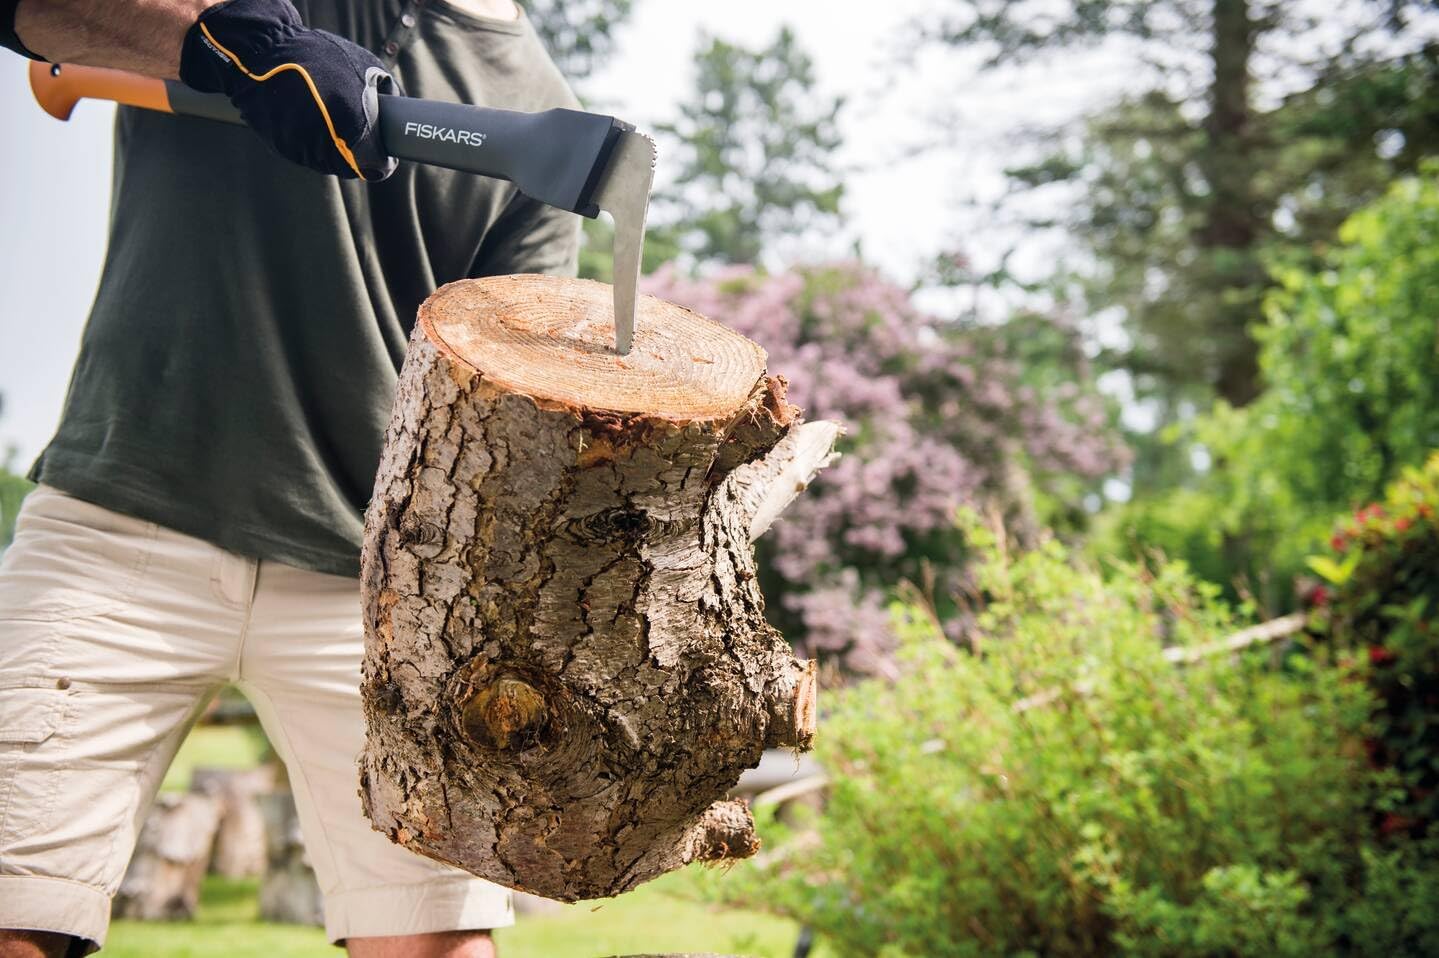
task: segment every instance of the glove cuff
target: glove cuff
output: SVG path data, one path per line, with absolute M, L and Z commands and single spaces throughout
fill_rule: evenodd
M 206 93 L 223 93 L 231 97 L 253 82 L 251 62 L 262 63 L 268 60 L 267 52 L 303 26 L 302 18 L 290 0 L 226 0 L 205 10 L 188 31 L 182 45 L 179 73 L 181 81 L 192 88 Z

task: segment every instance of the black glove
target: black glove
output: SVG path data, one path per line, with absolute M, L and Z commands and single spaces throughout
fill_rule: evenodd
M 329 32 L 306 28 L 290 0 L 229 0 L 207 9 L 187 33 L 182 48 L 179 75 L 184 84 L 202 92 L 227 94 L 246 122 L 284 157 L 321 172 L 376 181 L 389 177 L 398 162 L 383 151 L 378 132 L 379 93 L 398 92 L 398 86 L 378 58 L 363 48 Z

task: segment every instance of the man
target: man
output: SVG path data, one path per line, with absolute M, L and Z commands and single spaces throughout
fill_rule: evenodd
M 358 693 L 362 641 L 357 580 L 361 514 L 370 492 L 397 374 L 418 303 L 440 284 L 468 276 L 575 270 L 577 218 L 531 202 L 500 181 L 410 165 L 395 171 L 373 132 L 376 93 L 401 87 L 406 94 L 532 111 L 576 103 L 513 0 L 294 0 L 133 0 L 0 0 L 0 43 L 39 58 L 132 69 L 231 96 L 253 129 L 122 108 L 117 119 L 112 219 L 106 261 L 57 434 L 32 470 L 37 482 L 0 569 L 0 930 L 0 958 L 85 954 L 103 944 L 112 896 L 165 770 L 190 726 L 219 688 L 234 683 L 250 698 L 288 772 L 325 902 L 327 934 L 356 956 L 492 956 L 487 930 L 513 920 L 504 890 L 406 852 L 371 830 L 359 807 L 354 762 L 364 737 Z

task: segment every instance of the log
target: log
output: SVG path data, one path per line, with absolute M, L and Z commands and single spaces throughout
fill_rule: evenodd
M 210 873 L 232 878 L 258 877 L 265 871 L 267 850 L 265 822 L 257 798 L 275 788 L 275 770 L 270 765 L 252 769 L 195 768 L 191 777 L 191 790 L 215 799 L 220 805 L 220 817 L 209 867 Z
M 193 794 L 160 793 L 143 826 L 126 872 L 112 904 L 112 917 L 142 920 L 186 920 L 194 917 L 198 904 L 201 881 L 206 873 L 220 815 L 220 803 L 205 795 Z
M 511 888 L 563 901 L 614 895 L 692 861 L 744 857 L 758 848 L 748 808 L 722 798 L 767 747 L 809 748 L 815 729 L 815 673 L 765 620 L 750 537 L 763 504 L 791 499 L 828 456 L 836 430 L 782 444 L 800 420 L 758 345 L 688 310 L 645 296 L 639 305 L 635 349 L 623 358 L 613 353 L 609 286 L 540 275 L 456 282 L 437 291 L 421 308 L 401 377 L 365 529 L 362 582 L 366 645 L 362 690 L 368 735 L 361 759 L 361 799 L 374 827 L 405 847 Z
M 262 921 L 307 925 L 323 925 L 323 901 L 318 882 L 306 853 L 297 810 L 292 793 L 288 791 L 277 791 L 257 797 L 265 826 L 266 846 L 266 864 L 259 891 L 259 914 Z

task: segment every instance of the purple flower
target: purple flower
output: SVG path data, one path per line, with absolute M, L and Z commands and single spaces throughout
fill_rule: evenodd
M 1025 381 L 1026 371 L 990 331 L 959 326 L 916 309 L 908 291 L 859 262 L 841 262 L 771 275 L 749 267 L 732 267 L 698 280 L 666 267 L 646 281 L 647 291 L 710 316 L 755 340 L 769 352 L 769 369 L 790 379 L 789 397 L 811 419 L 836 419 L 847 426 L 840 459 L 799 498 L 763 542 L 766 560 L 782 582 L 770 599 L 796 645 L 837 659 L 850 671 L 884 674 L 892 668 L 893 635 L 883 598 L 900 580 L 930 574 L 939 585 L 958 582 L 966 550 L 954 522 L 956 508 L 1029 494 L 1011 486 L 1017 474 L 1057 495 L 1051 480 L 1075 476 L 1095 482 L 1123 465 L 1126 453 L 1108 428 L 1103 403 L 1084 374 L 1048 388 Z

